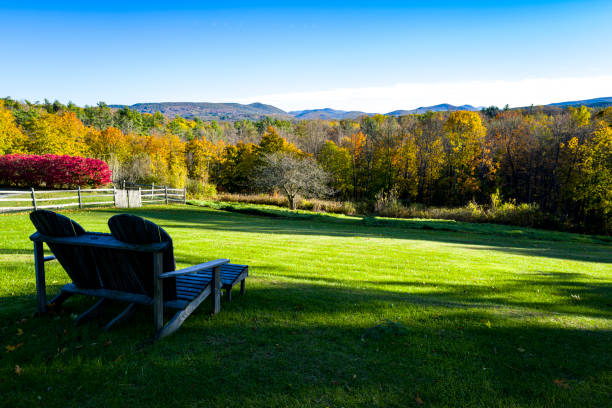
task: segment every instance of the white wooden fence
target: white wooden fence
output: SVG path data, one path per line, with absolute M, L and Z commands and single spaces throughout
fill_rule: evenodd
M 50 190 L 37 190 L 33 188 L 29 190 L 0 190 L 0 213 L 23 211 L 29 211 L 40 209 L 82 208 L 95 206 L 118 207 L 139 207 L 144 204 L 155 204 L 186 203 L 186 190 L 150 185 L 147 189 L 132 187 L 128 187 L 124 189 L 110 188 L 96 189 Z
M 148 203 L 163 203 L 167 204 L 172 203 L 186 203 L 186 189 L 178 189 L 165 187 L 155 186 L 153 183 L 150 188 L 139 188 L 141 195 L 141 200 L 143 204 Z

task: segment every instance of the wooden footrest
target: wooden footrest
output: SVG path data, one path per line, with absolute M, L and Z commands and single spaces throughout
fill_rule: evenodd
M 195 273 L 176 277 L 177 293 L 180 299 L 187 298 L 187 296 L 191 296 L 200 287 L 209 283 L 212 278 L 212 268 Z M 231 291 L 233 286 L 241 282 L 241 292 L 244 293 L 244 281 L 248 275 L 248 265 L 228 264 L 223 264 L 220 268 L 222 287 L 228 292 L 228 296 L 231 300 Z

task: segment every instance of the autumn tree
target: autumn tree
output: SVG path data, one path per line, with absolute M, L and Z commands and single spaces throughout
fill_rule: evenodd
M 361 154 L 363 177 L 363 195 L 368 198 L 372 198 L 377 193 L 376 188 L 372 189 L 373 180 L 375 177 L 374 168 L 376 157 L 376 152 L 381 136 L 381 129 L 382 125 L 385 121 L 385 115 L 376 115 L 372 117 L 365 116 L 360 119 L 360 128 L 361 132 L 364 136 L 364 142 Z
M 505 111 L 499 113 L 491 123 L 488 131 L 494 150 L 495 157 L 499 170 L 497 177 L 504 196 L 524 201 L 530 196 L 530 181 L 529 176 L 530 170 L 533 166 L 531 154 L 537 147 L 537 141 L 534 136 L 534 130 L 536 126 L 535 120 L 532 116 L 526 115 L 519 111 Z
M 576 191 L 576 199 L 582 201 L 581 216 L 590 218 L 589 225 L 599 225 L 600 229 L 593 229 L 603 231 L 612 232 L 612 128 L 603 124 L 598 126 L 593 135 L 584 145 L 580 164 L 581 180 L 581 185 Z M 585 223 L 589 220 L 584 219 Z
M 421 203 L 431 203 L 434 195 L 434 187 L 441 175 L 446 160 L 444 149 L 443 136 L 444 116 L 440 113 L 429 112 L 422 115 L 418 115 L 412 118 L 402 118 L 401 125 L 406 134 L 411 135 L 415 146 L 416 184 L 416 200 Z
M 391 191 L 402 176 L 407 176 L 405 170 L 409 171 L 406 166 L 410 161 L 409 143 L 402 143 L 399 125 L 395 117 L 382 116 L 378 122 L 377 136 L 376 143 L 372 145 L 373 154 L 372 175 L 372 191 L 376 192 L 383 191 L 387 193 Z
M 130 138 L 123 134 L 119 129 L 113 127 L 109 127 L 101 131 L 94 129 L 90 129 L 86 135 L 85 140 L 89 148 L 90 154 L 95 157 L 105 160 L 113 156 L 121 162 L 126 161 L 132 149 Z
M 0 100 L 0 154 L 20 153 L 26 149 L 26 137 L 18 126 L 11 111 L 4 106 L 4 102 Z
M 299 157 L 287 152 L 277 152 L 264 155 L 262 163 L 255 169 L 252 179 L 255 186 L 262 191 L 271 192 L 279 190 L 287 197 L 290 209 L 296 209 L 296 199 L 300 194 L 309 197 L 318 197 L 328 195 L 331 191 L 327 186 L 328 178 L 327 174 L 316 161 L 311 158 L 305 157 Z
M 189 120 L 179 116 L 176 117 L 167 123 L 167 131 L 173 135 L 189 140 L 194 138 L 193 130 L 195 129 L 197 125 L 195 121 Z
M 215 145 L 202 137 L 200 138 L 194 138 L 186 144 L 186 153 L 187 165 L 190 177 L 203 183 L 207 183 L 209 178 L 213 162 L 219 159 L 219 154 L 223 147 L 222 143 Z
M 352 194 L 353 188 L 351 173 L 351 156 L 348 150 L 344 147 L 340 147 L 332 141 L 327 141 L 320 150 L 317 159 L 321 166 L 330 176 L 330 181 L 332 188 L 346 198 Z
M 365 135 L 361 132 L 357 132 L 352 134 L 348 137 L 343 138 L 341 142 L 341 146 L 348 151 L 350 159 L 350 169 L 351 183 L 353 188 L 352 195 L 353 201 L 357 201 L 361 194 L 362 190 L 362 185 L 361 181 L 363 172 L 362 165 L 366 141 Z
M 147 113 L 142 114 L 142 131 L 146 134 L 151 134 L 156 131 L 161 131 L 166 121 L 166 119 L 161 112 L 158 111 L 153 114 Z
M 544 204 L 547 211 L 558 214 L 562 217 L 566 216 L 567 209 L 564 203 L 564 198 L 568 196 L 565 187 L 570 181 L 576 171 L 576 167 L 579 161 L 579 149 L 574 148 L 566 149 L 565 147 L 572 145 L 577 147 L 583 143 L 587 137 L 593 130 L 590 124 L 590 112 L 585 107 L 578 109 L 569 109 L 560 115 L 548 117 L 546 132 L 544 136 L 546 159 L 542 167 L 538 172 L 544 180 L 541 190 Z
M 76 116 L 75 112 L 65 112 L 58 114 L 43 112 L 31 124 L 29 129 L 29 137 L 28 148 L 29 152 L 36 154 L 51 154 L 79 156 L 86 156 L 89 152 L 89 148 L 85 141 L 88 130 Z
M 330 127 L 329 123 L 322 120 L 303 120 L 298 123 L 296 131 L 296 138 L 298 146 L 302 151 L 315 156 L 321 151 L 328 139 L 328 131 Z
M 407 133 L 402 135 L 391 159 L 391 169 L 396 169 L 397 172 L 393 181 L 385 191 L 390 192 L 395 188 L 399 196 L 410 200 L 414 200 L 418 193 L 418 165 L 417 156 L 418 152 L 415 135 L 412 133 Z
M 169 153 L 167 158 L 168 164 L 168 184 L 178 188 L 183 188 L 186 184 L 188 174 L 185 159 L 185 143 L 177 136 L 172 135 L 167 137 L 168 141 L 168 149 Z
M 486 130 L 478 113 L 467 111 L 457 111 L 450 114 L 444 125 L 444 129 L 447 142 L 447 178 L 449 199 L 457 203 L 462 203 L 473 197 L 474 193 L 478 191 L 481 186 L 481 178 L 484 172 L 483 167 L 487 165 L 485 154 L 484 145 Z
M 238 142 L 238 145 L 226 145 L 221 153 L 218 165 L 214 174 L 214 178 L 218 185 L 228 192 L 248 192 L 250 189 L 250 179 L 254 168 L 255 168 L 258 156 L 256 152 L 256 145 L 249 143 Z
M 292 153 L 297 154 L 301 153 L 299 149 L 295 145 L 288 143 L 286 139 L 280 136 L 277 130 L 273 126 L 269 126 L 262 136 L 256 150 L 258 155 L 262 156 L 268 154 L 283 151 Z
M 601 223 L 609 230 L 612 225 L 612 129 L 604 123 L 596 123 L 594 129 L 582 138 L 575 136 L 560 145 L 560 174 L 563 211 L 576 218 L 582 225 Z M 590 121 L 577 121 L 578 127 L 589 127 Z

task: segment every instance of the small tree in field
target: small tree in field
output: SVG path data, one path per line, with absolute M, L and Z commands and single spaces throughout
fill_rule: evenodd
M 316 197 L 324 196 L 330 194 L 331 190 L 327 187 L 328 175 L 313 159 L 300 157 L 288 152 L 279 152 L 262 155 L 262 162 L 255 170 L 253 178 L 254 185 L 261 190 L 267 191 L 280 190 L 285 194 L 289 202 L 289 206 L 292 210 L 296 208 L 296 198 L 300 195 Z

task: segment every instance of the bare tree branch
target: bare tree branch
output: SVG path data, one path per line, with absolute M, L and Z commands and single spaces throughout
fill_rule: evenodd
M 332 192 L 328 185 L 329 177 L 325 171 L 312 158 L 303 158 L 297 157 L 293 154 L 285 152 L 276 152 L 278 153 L 267 154 L 263 156 L 262 164 L 255 169 L 252 180 L 257 189 L 268 192 L 276 190 L 282 190 L 288 199 L 290 208 L 295 210 L 295 201 L 298 196 L 315 197 L 327 196 Z

